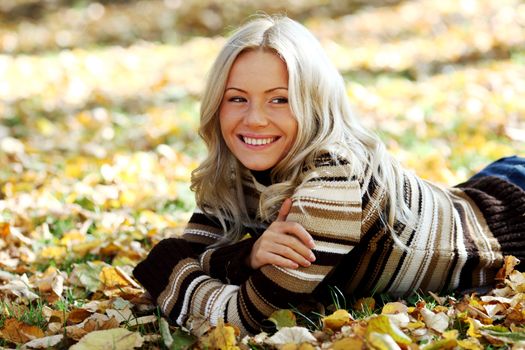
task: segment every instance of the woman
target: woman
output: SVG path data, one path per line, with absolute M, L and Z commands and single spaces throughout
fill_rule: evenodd
M 350 110 L 342 77 L 328 60 L 316 39 L 301 25 L 287 18 L 262 17 L 251 21 L 234 33 L 218 56 L 210 74 L 202 101 L 200 134 L 209 149 L 208 157 L 191 175 L 198 208 L 190 220 L 182 238 L 171 238 L 160 242 L 134 271 L 134 275 L 144 286 L 168 317 L 182 326 L 190 317 L 206 317 L 213 325 L 220 318 L 239 327 L 243 334 L 259 332 L 262 321 L 276 309 L 296 306 L 311 299 L 323 300 L 329 286 L 337 286 L 348 295 L 383 292 L 402 296 L 417 291 L 438 291 L 481 286 L 491 283 L 505 253 L 525 258 L 525 166 L 525 159 L 516 157 L 503 160 L 457 188 L 444 189 L 427 182 L 406 171 L 388 155 L 378 138 L 361 126 Z M 502 164 L 511 170 L 507 171 L 501 172 Z

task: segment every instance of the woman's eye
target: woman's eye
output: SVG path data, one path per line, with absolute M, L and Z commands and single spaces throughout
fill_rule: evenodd
M 245 102 L 246 102 L 246 99 L 242 97 L 236 96 L 232 97 L 231 97 L 227 100 L 230 102 L 238 103 Z
M 278 97 L 271 99 L 271 103 L 281 104 L 285 104 L 288 103 L 288 98 L 284 97 Z

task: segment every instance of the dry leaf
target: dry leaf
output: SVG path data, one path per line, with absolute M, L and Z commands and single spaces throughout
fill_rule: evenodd
M 275 345 L 282 345 L 291 343 L 294 344 L 299 344 L 307 342 L 311 342 L 312 343 L 316 342 L 316 339 L 305 327 L 292 327 L 284 328 L 275 333 L 273 336 L 268 339 L 268 343 Z
M 369 312 L 374 310 L 375 308 L 376 303 L 374 298 L 370 297 L 365 297 L 357 300 L 353 306 L 354 309 L 364 312 Z
M 39 327 L 26 324 L 20 321 L 13 318 L 9 318 L 4 321 L 3 327 L 0 331 L 0 335 L 5 339 L 11 342 L 18 344 L 22 344 L 34 339 L 40 338 L 44 337 L 44 333 Z
M 325 328 L 327 328 L 333 331 L 337 331 L 341 329 L 341 327 L 350 323 L 353 319 L 346 309 L 339 309 L 330 315 L 322 318 L 323 326 Z
M 378 315 L 376 316 L 372 316 L 368 321 L 368 325 L 366 331 L 367 336 L 372 333 L 381 334 L 385 334 L 392 338 L 396 343 L 403 344 L 411 344 L 412 340 L 395 325 L 391 321 L 386 315 Z M 374 335 L 374 339 L 377 339 L 377 342 L 385 341 L 388 344 L 389 340 L 379 336 Z
M 270 321 L 274 323 L 277 329 L 278 330 L 279 330 L 285 327 L 291 327 L 296 326 L 296 317 L 292 311 L 287 309 L 281 309 L 273 312 L 268 319 Z
M 392 337 L 388 334 L 382 333 L 370 332 L 367 336 L 367 341 L 373 349 L 380 350 L 401 350 L 401 348 Z
M 137 332 L 132 332 L 123 328 L 115 328 L 113 329 L 94 331 L 86 335 L 76 344 L 69 348 L 72 350 L 105 350 L 109 349 L 116 350 L 127 350 L 141 347 L 144 341 L 142 336 Z
M 331 344 L 330 349 L 335 350 L 359 349 L 361 349 L 364 347 L 364 341 L 361 339 L 357 337 L 346 337 L 348 338 L 344 338 L 337 340 Z
M 32 340 L 24 344 L 21 348 L 22 350 L 33 349 L 48 349 L 58 344 L 62 341 L 64 335 L 60 334 L 56 334 L 58 335 L 53 335 L 37 339 Z
M 217 325 L 207 334 L 199 340 L 205 348 L 209 348 L 221 350 L 240 350 L 236 345 L 236 330 L 231 326 L 225 325 L 221 319 Z
M 442 333 L 448 328 L 449 324 L 449 317 L 445 314 L 443 312 L 435 313 L 425 308 L 421 308 L 420 312 L 427 327 L 432 329 L 440 333 Z
M 122 276 L 115 267 L 108 266 L 110 267 L 103 267 L 101 271 L 99 276 L 100 280 L 105 287 L 108 288 L 123 287 L 129 285 L 129 281 L 122 277 Z

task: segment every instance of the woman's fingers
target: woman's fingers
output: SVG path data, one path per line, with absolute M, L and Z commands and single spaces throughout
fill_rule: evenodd
M 278 252 L 284 254 L 290 251 L 294 252 L 296 254 L 289 253 L 285 255 L 290 258 L 304 266 L 310 266 L 305 262 L 311 262 L 315 261 L 315 257 L 311 249 L 293 235 L 287 234 L 285 235 L 281 234 L 276 241 L 279 245 L 280 248 Z
M 286 258 L 280 255 L 276 254 L 269 254 L 269 255 L 266 260 L 268 261 L 268 264 L 271 264 L 282 267 L 296 269 L 300 266 L 294 261 Z
M 280 226 L 278 230 L 281 232 L 287 233 L 288 235 L 292 235 L 300 241 L 306 246 L 311 249 L 315 248 L 315 243 L 312 237 L 303 227 L 303 226 L 298 223 L 292 222 L 280 222 L 279 225 Z

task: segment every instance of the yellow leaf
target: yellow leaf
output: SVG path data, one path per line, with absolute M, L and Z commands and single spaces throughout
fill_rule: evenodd
M 372 332 L 367 335 L 367 340 L 372 349 L 381 350 L 402 350 L 399 346 L 389 334 Z
M 424 322 L 420 321 L 415 321 L 417 322 L 410 322 L 406 327 L 406 328 L 411 329 L 418 329 L 426 326 Z
M 221 350 L 236 350 L 241 349 L 236 346 L 236 332 L 234 327 L 227 325 L 226 326 L 222 320 L 220 320 L 215 328 L 212 329 L 208 334 L 201 338 L 201 341 L 204 346 L 209 348 Z
M 387 316 L 383 315 L 379 315 L 372 318 L 368 321 L 367 336 L 372 333 L 388 334 L 396 343 L 403 344 L 411 344 L 412 340 L 405 334 L 395 325 L 391 321 Z
M 468 339 L 458 340 L 457 342 L 459 346 L 463 349 L 472 350 L 483 350 L 484 348 L 481 344 L 479 340 L 476 338 L 466 338 Z
M 72 350 L 93 350 L 98 349 L 127 350 L 139 347 L 141 347 L 144 341 L 143 337 L 137 332 L 130 332 L 129 330 L 122 328 L 113 328 L 113 329 L 94 331 L 89 333 L 81 338 L 79 342 L 71 347 L 69 348 Z
M 481 325 L 482 324 L 478 321 L 469 317 L 467 320 L 467 322 L 469 325 L 469 327 L 467 331 L 467 335 L 471 337 L 475 337 L 477 338 L 481 337 L 481 335 L 479 331 L 479 328 Z
M 453 339 L 442 339 L 428 344 L 421 348 L 421 350 L 443 350 L 454 349 L 457 345 L 457 340 Z
M 92 249 L 99 248 L 101 244 L 101 240 L 95 239 L 96 240 L 92 240 L 76 244 L 75 243 L 72 247 L 73 252 L 78 255 L 83 256 L 84 256 L 92 250 Z
M 406 313 L 408 312 L 408 308 L 405 304 L 398 302 L 389 302 L 383 306 L 382 313 L 383 314 L 391 314 Z
M 99 275 L 100 281 L 108 288 L 120 287 L 129 285 L 129 282 L 124 278 L 120 274 L 115 267 L 108 266 L 110 267 L 103 267 Z
M 348 311 L 343 309 L 339 309 L 330 315 L 323 318 L 322 320 L 324 328 L 327 328 L 332 330 L 335 331 L 339 330 L 343 326 L 350 323 L 353 320 L 351 316 L 348 312 Z
M 80 242 L 85 241 L 86 237 L 85 235 L 78 231 L 72 231 L 65 233 L 60 240 L 60 244 L 66 246 L 70 243 L 75 242 Z
M 343 338 L 338 340 L 334 342 L 330 348 L 330 349 L 335 350 L 359 349 L 361 349 L 364 347 L 364 341 L 361 339 L 357 337 L 349 337 L 347 338 Z
M 55 260 L 53 261 L 59 262 L 63 260 L 65 258 L 66 254 L 66 249 L 65 247 L 57 246 L 50 246 L 43 248 L 40 252 L 40 254 L 41 258 Z
M 442 334 L 445 339 L 457 339 L 459 334 L 458 330 L 454 329 L 452 330 L 446 331 Z

